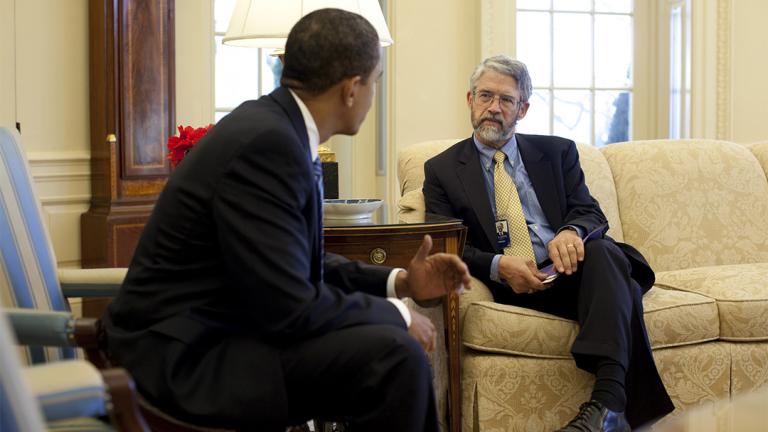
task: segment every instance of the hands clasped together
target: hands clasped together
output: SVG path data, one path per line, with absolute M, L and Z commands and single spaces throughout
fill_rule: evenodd
M 520 294 L 537 292 L 548 288 L 552 284 L 543 282 L 549 275 L 540 271 L 533 261 L 513 256 L 503 256 L 499 263 L 499 277 L 507 283 L 514 292 Z M 548 245 L 549 257 L 558 273 L 570 275 L 578 270 L 578 263 L 584 260 L 584 244 L 577 232 L 571 229 L 564 229 L 558 233 Z

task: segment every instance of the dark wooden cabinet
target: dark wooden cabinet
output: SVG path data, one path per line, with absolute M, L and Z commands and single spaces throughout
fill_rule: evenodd
M 90 52 L 90 99 L 91 181 L 92 198 L 90 208 L 81 218 L 82 267 L 108 267 L 128 265 L 144 225 L 158 195 L 164 186 L 169 170 L 166 154 L 166 140 L 175 130 L 174 0 L 91 0 L 89 4 Z
M 326 251 L 337 253 L 351 259 L 361 260 L 367 263 L 407 268 L 411 259 L 418 249 L 425 234 L 429 234 L 433 240 L 432 253 L 443 252 L 461 256 L 466 238 L 466 229 L 460 220 L 434 215 L 415 212 L 399 214 L 385 214 L 381 213 L 368 220 L 324 220 L 324 238 Z M 448 365 L 448 431 L 459 432 L 461 428 L 461 377 L 460 354 L 461 340 L 459 332 L 459 301 L 458 294 L 452 292 L 443 302 L 444 327 Z

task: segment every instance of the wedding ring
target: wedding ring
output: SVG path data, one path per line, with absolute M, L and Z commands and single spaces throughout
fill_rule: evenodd
M 567 244 L 567 247 L 575 247 L 575 245 L 573 244 Z

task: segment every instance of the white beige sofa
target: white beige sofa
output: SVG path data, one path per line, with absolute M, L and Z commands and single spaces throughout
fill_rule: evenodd
M 609 236 L 633 245 L 643 252 L 657 273 L 656 287 L 644 297 L 645 319 L 658 367 L 677 410 L 657 426 L 673 424 L 682 411 L 694 406 L 715 407 L 735 396 L 768 384 L 768 160 L 768 143 L 747 146 L 728 142 L 705 140 L 658 140 L 614 144 L 601 149 L 579 145 L 582 166 L 592 194 L 598 199 L 610 222 Z M 576 368 L 568 350 L 576 334 L 576 323 L 527 309 L 494 303 L 488 288 L 476 281 L 474 289 L 461 297 L 462 367 L 462 422 L 464 431 L 551 431 L 571 418 L 590 394 L 592 377 Z M 423 162 L 458 141 L 458 139 L 426 142 L 408 147 L 399 154 L 400 206 L 403 211 L 423 209 Z

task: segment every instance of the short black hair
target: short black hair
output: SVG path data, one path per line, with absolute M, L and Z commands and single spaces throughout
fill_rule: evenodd
M 326 8 L 314 11 L 301 18 L 290 31 L 285 47 L 281 85 L 291 88 L 304 90 L 313 94 L 319 94 L 346 78 L 360 75 L 365 81 L 379 62 L 380 50 L 378 34 L 372 25 L 360 15 L 339 9 Z

